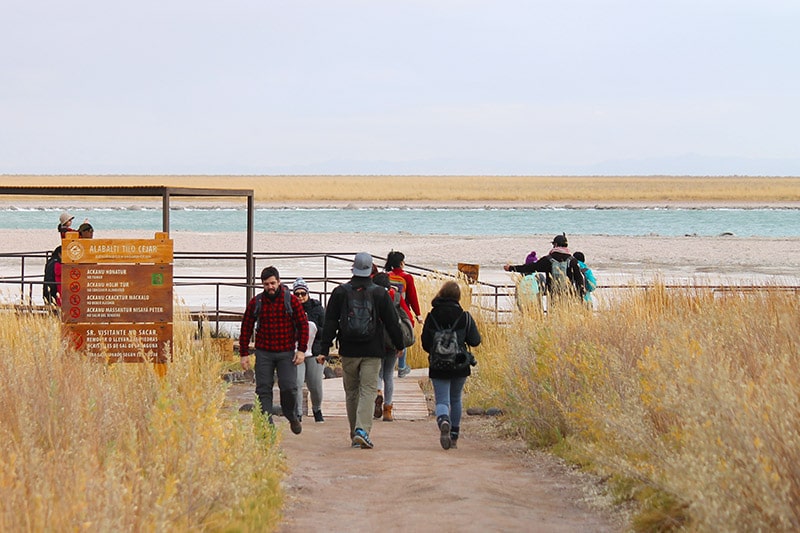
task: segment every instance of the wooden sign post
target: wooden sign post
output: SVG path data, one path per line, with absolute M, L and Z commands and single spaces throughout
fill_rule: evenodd
M 71 231 L 62 243 L 62 329 L 71 340 L 73 347 L 89 356 L 112 362 L 153 362 L 160 374 L 165 371 L 165 364 L 172 356 L 173 299 L 173 242 L 166 233 L 156 233 L 154 239 L 80 239 Z

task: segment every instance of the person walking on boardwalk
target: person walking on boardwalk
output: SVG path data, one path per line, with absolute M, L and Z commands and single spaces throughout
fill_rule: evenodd
M 248 304 L 242 320 L 239 343 L 241 367 L 246 370 L 250 368 L 249 343 L 255 328 L 255 366 L 256 394 L 260 402 L 262 413 L 267 413 L 272 424 L 272 417 L 274 375 L 277 370 L 282 411 L 289 421 L 292 432 L 298 435 L 302 430 L 302 425 L 297 415 L 296 402 L 297 374 L 295 366 L 303 363 L 308 345 L 309 330 L 307 316 L 301 302 L 285 285 L 281 284 L 278 269 L 269 265 L 260 273 L 264 291 L 252 298 Z
M 395 348 L 400 351 L 403 346 L 403 337 L 392 300 L 385 289 L 374 284 L 371 278 L 373 260 L 369 253 L 361 252 L 355 255 L 352 270 L 353 275 L 350 281 L 337 287 L 332 291 L 328 304 L 321 339 L 322 356 L 328 357 L 334 339 L 338 339 L 343 371 L 343 382 L 346 399 L 346 408 L 350 430 L 351 446 L 365 449 L 373 448 L 370 432 L 372 427 L 374 403 L 376 398 L 378 373 L 385 350 L 384 341 L 385 328 Z
M 321 354 L 321 331 L 324 323 L 325 309 L 318 300 L 311 298 L 308 285 L 303 278 L 299 277 L 295 281 L 292 287 L 293 293 L 303 305 L 307 315 L 309 326 L 309 347 L 305 355 L 305 362 L 297 367 L 298 375 L 297 410 L 299 416 L 302 410 L 302 390 L 304 382 L 308 388 L 314 420 L 317 424 L 325 421 L 322 413 L 323 389 L 323 372 L 325 360 Z
M 471 375 L 471 366 L 477 364 L 467 347 L 478 346 L 481 342 L 481 336 L 471 315 L 460 306 L 461 289 L 455 281 L 449 281 L 444 283 L 432 301 L 432 308 L 425 320 L 421 337 L 422 348 L 429 353 L 429 376 L 433 385 L 435 398 L 435 412 L 440 433 L 440 444 L 445 450 L 457 447 L 462 413 L 462 393 L 467 377 Z M 454 347 L 452 357 L 446 357 L 444 353 L 448 343 Z M 444 338 L 448 336 L 455 337 L 449 342 Z
M 388 274 L 393 288 L 398 292 L 403 303 L 404 308 L 414 312 L 408 314 L 413 327 L 415 317 L 418 323 L 422 321 L 419 301 L 413 276 L 404 270 L 405 262 L 405 255 L 399 251 L 393 250 L 388 253 L 384 269 Z M 398 377 L 402 378 L 409 374 L 411 369 L 407 362 L 405 348 L 398 358 Z

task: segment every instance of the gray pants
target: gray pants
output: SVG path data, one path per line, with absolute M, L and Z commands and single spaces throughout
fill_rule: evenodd
M 350 429 L 350 437 L 352 438 L 357 428 L 364 429 L 369 435 L 373 420 L 374 404 L 377 394 L 377 380 L 381 362 L 381 357 L 342 357 L 343 382 L 346 398 L 346 408 Z
M 302 394 L 303 384 L 305 383 L 309 391 L 312 413 L 321 410 L 321 405 L 323 398 L 323 375 L 324 365 L 318 363 L 313 356 L 307 356 L 302 364 L 297 367 L 297 393 L 296 397 L 297 411 L 298 417 L 303 414 Z
M 294 351 L 284 352 L 268 352 L 264 350 L 256 349 L 255 375 L 256 381 L 256 394 L 261 404 L 261 412 L 273 414 L 273 391 L 274 381 L 276 370 L 279 384 L 281 405 L 284 416 L 290 420 L 296 419 L 296 407 L 297 373 L 293 363 Z

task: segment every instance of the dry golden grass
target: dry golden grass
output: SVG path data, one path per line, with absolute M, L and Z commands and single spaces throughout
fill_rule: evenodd
M 592 314 L 579 305 L 557 306 L 549 316 L 521 316 L 508 328 L 483 325 L 484 340 L 477 374 L 470 382 L 470 402 L 503 407 L 510 421 L 534 445 L 551 446 L 617 481 L 618 497 L 638 499 L 642 510 L 634 522 L 638 530 L 659 531 L 682 527 L 700 531 L 797 531 L 800 527 L 800 372 L 797 364 L 800 342 L 800 300 L 793 294 L 772 290 L 759 294 L 717 296 L 693 289 L 672 292 L 660 286 L 621 301 L 608 311 Z
M 222 409 L 226 390 L 220 379 L 220 364 L 207 339 L 200 343 L 193 341 L 194 323 L 179 318 L 175 325 L 175 358 L 163 380 L 147 364 L 121 364 L 109 366 L 89 361 L 60 345 L 60 321 L 54 316 L 41 317 L 8 312 L 0 315 L 0 420 L 0 531 L 175 531 L 220 530 L 261 531 L 275 528 L 280 515 L 282 466 L 273 435 L 259 414 L 250 419 Z
M 65 183 L 95 186 L 163 185 L 181 187 L 252 189 L 258 202 L 279 202 L 290 201 L 323 202 L 441 201 L 546 203 L 553 202 L 588 202 L 595 203 L 622 202 L 675 203 L 686 202 L 800 202 L 800 177 L 690 177 L 668 176 L 618 177 L 486 176 L 148 176 L 22 176 L 10 175 L 3 177 L 4 184 L 12 186 L 33 185 L 60 186 Z

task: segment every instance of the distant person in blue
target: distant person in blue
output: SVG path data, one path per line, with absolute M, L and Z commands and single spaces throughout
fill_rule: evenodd
M 592 304 L 593 300 L 591 294 L 597 288 L 597 282 L 592 270 L 585 265 L 585 255 L 579 251 L 575 251 L 573 256 L 578 262 L 578 264 L 585 279 L 585 289 L 584 300 Z

